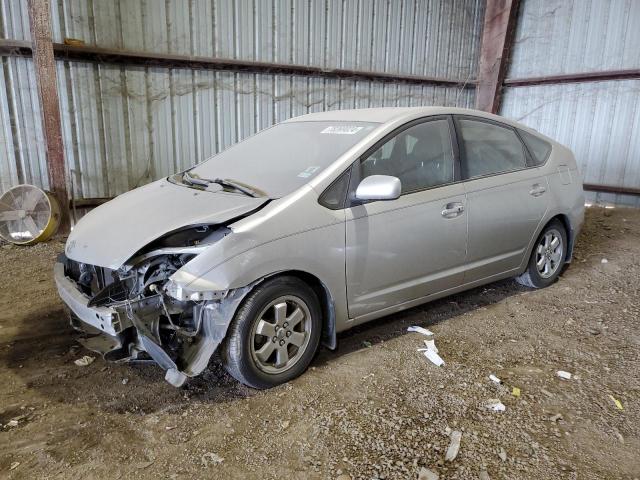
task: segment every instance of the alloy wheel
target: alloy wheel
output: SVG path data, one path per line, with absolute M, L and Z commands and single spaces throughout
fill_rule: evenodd
M 547 279 L 554 275 L 562 263 L 564 253 L 564 249 L 562 237 L 559 231 L 555 229 L 549 229 L 541 239 L 536 249 L 536 265 L 538 272 L 542 278 Z
M 253 325 L 250 339 L 251 343 L 251 355 L 257 367 L 264 372 L 272 374 L 279 374 L 293 367 L 302 356 L 309 343 L 312 325 L 311 316 L 309 309 L 304 301 L 296 296 L 282 296 L 272 301 L 261 311 Z

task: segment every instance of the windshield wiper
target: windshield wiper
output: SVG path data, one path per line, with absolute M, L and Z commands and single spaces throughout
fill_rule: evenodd
M 183 175 L 182 180 L 191 185 L 196 185 L 206 187 L 211 183 L 212 183 L 210 180 L 193 177 L 187 172 L 186 171 Z
M 230 179 L 209 179 L 190 176 L 188 172 L 185 172 L 183 176 L 183 180 L 192 185 L 196 185 L 206 187 L 212 183 L 220 185 L 224 188 L 231 188 L 252 197 L 256 198 L 262 196 L 257 192 L 251 188 L 250 188 Z
M 250 188 L 230 179 L 218 179 L 220 178 L 210 181 L 212 182 L 228 188 L 232 188 L 246 194 L 247 195 L 253 197 L 260 197 L 261 195 L 253 189 Z

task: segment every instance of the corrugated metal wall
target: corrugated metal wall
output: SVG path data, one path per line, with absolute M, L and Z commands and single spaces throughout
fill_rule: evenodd
M 621 80 L 573 84 L 505 88 L 501 111 L 502 115 L 518 120 L 567 145 L 574 151 L 586 183 L 605 185 L 636 187 L 640 184 L 640 80 Z M 522 0 L 508 78 L 522 78 L 564 74 L 640 68 L 640 0 Z M 632 196 L 588 193 L 588 198 L 594 201 L 640 206 L 640 198 Z
M 467 89 L 295 76 L 119 66 L 76 62 L 58 62 L 58 77 L 66 160 L 73 179 L 75 197 L 112 196 L 195 163 L 276 122 L 311 111 L 376 106 L 433 105 L 473 106 L 474 89 Z M 62 42 L 66 37 L 80 39 L 88 45 L 150 52 L 232 58 L 467 80 L 476 76 L 484 0 L 248 0 L 136 1 L 60 0 L 52 2 L 54 41 Z M 30 59 L 5 58 L 0 88 L 3 127 L 0 139 L 0 189 L 21 181 L 47 186 L 38 107 Z M 1 0 L 2 37 L 29 41 L 26 0 Z

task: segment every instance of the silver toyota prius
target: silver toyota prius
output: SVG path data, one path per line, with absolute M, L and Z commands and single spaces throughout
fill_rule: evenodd
M 229 373 L 241 382 L 254 388 L 267 388 L 293 379 L 307 369 L 320 343 L 334 350 L 337 333 L 359 324 L 486 283 L 514 276 L 527 287 L 542 288 L 554 282 L 570 259 L 584 216 L 583 188 L 573 154 L 566 147 L 518 123 L 479 111 L 451 108 L 419 107 L 362 109 L 313 113 L 282 122 L 241 142 L 190 169 L 128 192 L 89 213 L 75 226 L 54 268 L 57 287 L 85 347 L 117 362 L 150 357 L 166 371 L 165 379 L 176 387 L 202 372 L 217 349 Z

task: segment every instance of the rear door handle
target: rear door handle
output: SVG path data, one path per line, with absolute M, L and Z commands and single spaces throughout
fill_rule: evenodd
M 464 211 L 464 207 L 462 203 L 458 202 L 454 202 L 445 205 L 441 213 L 443 217 L 448 218 L 453 218 L 458 216 Z
M 545 193 L 546 192 L 546 188 L 545 187 L 540 185 L 541 184 L 535 184 L 533 185 L 532 186 L 532 190 L 529 191 L 529 194 L 535 197 L 539 196 Z

